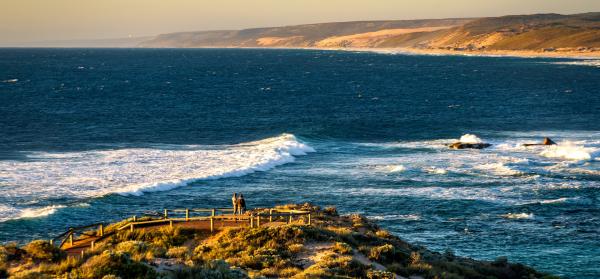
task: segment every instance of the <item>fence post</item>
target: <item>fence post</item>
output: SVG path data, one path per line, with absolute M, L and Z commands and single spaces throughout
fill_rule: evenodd
M 260 217 L 261 219 L 260 215 L 261 217 L 260 212 L 257 216 L 257 227 L 260 227 L 260 222 L 261 220 Z
M 52 247 L 54 244 L 54 239 L 50 239 L 49 242 Z
M 189 221 L 189 209 L 186 208 L 185 213 L 186 215 L 185 219 L 186 217 L 186 222 Z
M 172 229 L 173 227 L 173 222 L 171 219 L 169 222 L 169 225 Z
M 289 219 L 288 223 L 292 223 L 293 217 L 293 213 L 290 212 Z
M 270 209 L 269 212 L 269 222 L 272 222 L 272 215 L 273 209 Z
M 253 228 L 254 226 L 254 216 L 252 213 L 250 216 L 250 228 Z
M 133 218 L 133 222 L 137 222 L 137 216 L 135 215 L 133 215 L 132 220 Z
M 95 241 L 91 241 L 91 248 L 92 250 L 95 249 Z
M 133 232 L 134 230 L 134 224 L 130 224 L 130 231 Z
M 214 230 L 214 219 L 211 215 L 210 222 L 210 231 L 213 232 Z
M 85 257 L 84 256 L 84 250 L 81 250 L 81 258 Z
M 99 227 L 99 235 L 101 238 L 104 234 L 104 229 L 103 224 L 100 224 Z
M 164 218 L 167 219 L 168 217 L 168 209 L 164 209 Z
M 74 242 L 73 237 L 73 231 L 71 231 L 69 235 L 69 242 L 72 247 Z
M 310 227 L 311 223 L 311 213 L 309 213 L 308 216 L 308 224 Z
M 216 214 L 216 210 L 213 208 L 211 211 L 211 216 L 215 216 Z

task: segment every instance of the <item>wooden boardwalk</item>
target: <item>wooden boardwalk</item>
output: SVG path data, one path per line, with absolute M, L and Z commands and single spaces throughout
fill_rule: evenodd
M 242 215 L 233 215 L 231 209 L 183 209 L 169 210 L 165 209 L 163 218 L 143 218 L 139 219 L 135 216 L 132 218 L 122 221 L 119 226 L 112 226 L 106 229 L 105 225 L 100 223 L 76 228 L 71 228 L 66 232 L 51 240 L 53 244 L 56 244 L 70 256 L 81 256 L 86 250 L 93 249 L 97 243 L 118 232 L 127 230 L 132 231 L 142 229 L 147 230 L 157 230 L 163 227 L 167 227 L 191 229 L 208 232 L 215 232 L 227 228 L 274 226 L 279 226 L 300 221 L 304 224 L 311 225 L 311 213 L 307 211 L 274 209 L 264 209 L 259 213 L 250 213 Z M 193 213 L 205 213 L 207 212 L 211 214 L 207 216 L 192 216 Z M 185 213 L 185 217 L 176 216 L 177 213 Z M 175 216 L 171 215 L 175 212 Z M 92 228 L 97 230 L 90 230 Z

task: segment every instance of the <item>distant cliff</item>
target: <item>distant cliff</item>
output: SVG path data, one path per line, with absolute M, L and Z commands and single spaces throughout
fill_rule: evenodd
M 447 19 L 351 22 L 313 24 L 280 27 L 217 31 L 205 31 L 164 34 L 139 44 L 140 47 L 169 47 L 182 48 L 205 47 L 283 47 L 348 48 L 408 48 L 426 50 L 444 50 L 467 51 L 490 50 L 554 52 L 564 50 L 586 52 L 600 51 L 600 12 L 570 15 L 546 14 L 508 16 L 471 19 Z

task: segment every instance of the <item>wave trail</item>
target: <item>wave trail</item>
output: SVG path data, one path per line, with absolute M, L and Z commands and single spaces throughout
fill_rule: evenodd
M 164 191 L 189 184 L 191 181 L 236 177 L 259 171 L 266 171 L 278 166 L 295 161 L 296 157 L 315 151 L 313 148 L 297 140 L 295 136 L 290 134 L 284 134 L 279 136 L 262 140 L 232 145 L 210 145 L 168 146 L 161 148 L 134 148 L 63 153 L 36 152 L 27 154 L 30 160 L 26 161 L 0 161 L 0 186 L 5 186 L 8 196 L 29 197 L 35 199 L 58 197 L 84 198 L 101 196 L 115 193 L 125 195 L 141 195 L 145 192 Z

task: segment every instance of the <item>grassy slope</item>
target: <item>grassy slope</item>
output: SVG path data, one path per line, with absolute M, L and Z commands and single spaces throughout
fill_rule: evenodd
M 293 224 L 274 227 L 227 229 L 213 235 L 206 232 L 164 227 L 159 229 L 121 232 L 100 243 L 94 251 L 89 251 L 81 258 L 66 258 L 63 252 L 43 241 L 35 241 L 22 248 L 12 245 L 0 246 L 0 278 L 10 275 L 14 278 L 49 278 L 56 276 L 76 278 L 290 278 L 387 278 L 417 276 L 424 278 L 552 278 L 523 265 L 510 263 L 503 257 L 491 263 L 453 256 L 449 250 L 443 254 L 429 251 L 423 247 L 411 245 L 392 235 L 361 216 L 338 216 L 334 209 L 320 210 L 309 205 L 287 207 L 310 209 L 318 212 L 313 220 L 316 226 L 307 226 L 301 221 Z

